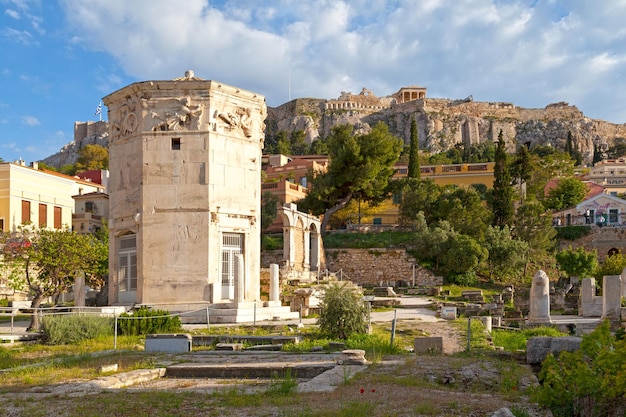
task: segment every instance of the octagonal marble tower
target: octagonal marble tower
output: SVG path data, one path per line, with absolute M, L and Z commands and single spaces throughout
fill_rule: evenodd
M 149 81 L 133 83 L 105 97 L 110 127 L 110 203 L 109 226 L 110 246 L 109 269 L 109 304 L 146 305 L 171 311 L 187 311 L 213 304 L 236 309 L 260 299 L 260 178 L 266 104 L 263 96 L 218 82 L 198 78 L 189 70 L 184 77 L 168 81 Z

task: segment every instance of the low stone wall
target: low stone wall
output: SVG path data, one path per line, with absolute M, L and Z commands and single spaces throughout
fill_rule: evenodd
M 415 264 L 415 260 L 402 249 L 390 249 L 383 248 L 379 249 L 326 249 L 326 264 L 329 271 L 335 273 L 341 270 L 343 277 L 357 284 L 365 286 L 395 285 L 413 285 L 413 272 L 415 268 L 415 286 L 440 286 L 444 283 L 442 277 L 437 277 L 430 271 Z

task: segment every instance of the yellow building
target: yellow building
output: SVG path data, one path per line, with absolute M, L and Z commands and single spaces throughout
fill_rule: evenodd
M 474 163 L 420 166 L 421 179 L 432 179 L 438 186 L 455 185 L 461 187 L 479 186 L 481 185 L 488 189 L 493 188 L 494 176 L 494 162 L 487 163 Z M 393 200 L 393 204 L 384 204 L 379 212 L 363 217 L 360 224 L 390 225 L 399 223 L 399 196 L 394 196 Z M 399 164 L 394 165 L 396 172 L 394 175 L 394 179 L 406 178 L 408 171 L 408 164 Z
M 50 171 L 39 170 L 35 163 L 27 167 L 23 160 L 12 163 L 8 162 L 0 163 L 0 229 L 4 232 L 14 232 L 20 224 L 29 222 L 41 227 L 57 228 L 72 227 L 72 214 L 75 208 L 75 202 L 72 196 L 95 192 L 103 192 L 105 188 L 101 185 L 81 180 L 77 178 Z

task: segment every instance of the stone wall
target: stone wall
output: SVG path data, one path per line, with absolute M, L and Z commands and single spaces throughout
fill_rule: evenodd
M 415 265 L 415 286 L 437 286 L 443 284 L 441 277 L 435 277 L 433 273 L 415 264 L 414 258 L 408 255 L 404 249 L 383 249 L 326 249 L 326 264 L 329 271 L 335 273 L 341 270 L 343 278 L 364 286 L 392 285 L 394 282 L 397 286 L 401 281 L 407 285 L 411 285 L 413 280 L 413 270 Z
M 567 249 L 570 245 L 574 250 L 582 246 L 587 250 L 591 250 L 596 249 L 598 254 L 599 261 L 602 262 L 606 259 L 610 250 L 615 249 L 619 250 L 622 254 L 626 253 L 626 227 L 593 227 L 591 233 L 574 241 L 564 240 L 560 242 L 560 249 Z

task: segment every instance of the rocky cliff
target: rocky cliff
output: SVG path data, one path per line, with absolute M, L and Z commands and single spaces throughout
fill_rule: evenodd
M 349 102 L 335 104 L 336 100 L 310 99 L 297 99 L 276 108 L 269 108 L 266 122 L 268 135 L 284 129 L 289 132 L 297 129 L 304 130 L 309 142 L 328 135 L 334 125 L 350 123 L 354 125 L 356 131 L 366 133 L 378 121 L 386 122 L 392 133 L 409 143 L 411 119 L 416 118 L 420 148 L 433 152 L 445 151 L 460 143 L 470 145 L 496 140 L 501 129 L 509 150 L 514 151 L 517 144 L 548 145 L 564 150 L 569 131 L 572 136 L 574 146 L 582 153 L 585 163 L 591 164 L 595 143 L 605 149 L 613 145 L 616 140 L 626 140 L 626 124 L 618 124 L 588 118 L 574 106 L 564 103 L 551 104 L 541 109 L 529 109 L 518 107 L 511 103 L 493 102 L 475 102 L 469 97 L 462 100 L 427 98 L 401 103 L 392 100 L 387 106 L 367 106 Z
M 420 148 L 433 152 L 445 151 L 460 143 L 470 145 L 496 140 L 501 129 L 509 150 L 513 152 L 518 144 L 547 145 L 564 150 L 569 131 L 572 136 L 574 146 L 581 152 L 585 164 L 591 164 L 595 144 L 605 149 L 614 145 L 617 140 L 626 141 L 626 125 L 588 118 L 574 106 L 564 103 L 551 104 L 541 109 L 529 109 L 502 102 L 474 102 L 471 97 L 461 100 L 423 98 L 401 103 L 394 97 L 378 98 L 370 94 L 366 96 L 343 93 L 338 100 L 303 98 L 293 100 L 278 107 L 268 109 L 266 124 L 266 135 L 275 135 L 278 131 L 304 130 L 308 142 L 327 136 L 333 127 L 340 124 L 352 124 L 358 133 L 366 133 L 379 121 L 386 123 L 392 133 L 409 143 L 411 119 L 416 118 Z M 58 167 L 76 162 L 79 149 L 88 144 L 97 144 L 108 147 L 108 128 L 106 122 L 76 122 L 75 127 L 75 138 L 56 154 L 44 159 L 45 163 Z

